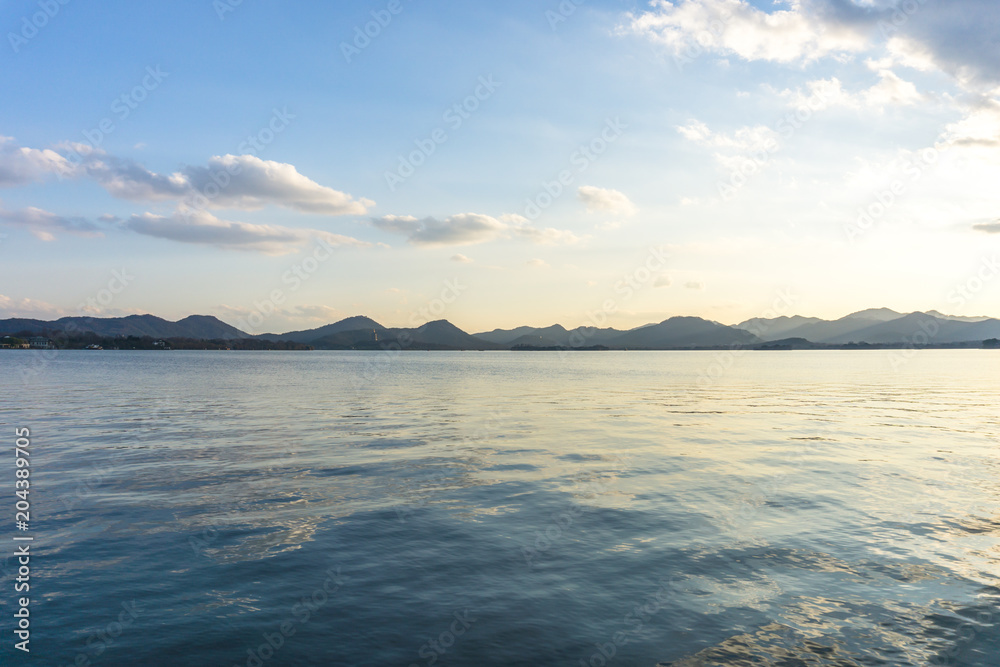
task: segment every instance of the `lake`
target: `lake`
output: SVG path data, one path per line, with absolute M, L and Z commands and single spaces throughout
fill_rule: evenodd
M 1000 656 L 1000 351 L 894 351 L 775 352 L 403 352 L 0 352 L 0 419 L 8 446 L 6 480 L 14 479 L 14 427 L 31 431 L 31 665 L 574 665 L 997 665 Z M 7 491 L 10 529 L 3 541 L 3 664 L 13 664 L 14 550 L 14 495 Z

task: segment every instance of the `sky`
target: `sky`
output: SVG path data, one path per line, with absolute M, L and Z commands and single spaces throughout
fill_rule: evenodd
M 420 0 L 272 3 L 251 0 L 153 2 L 5 1 L 0 11 L 0 317 L 118 316 L 145 312 L 174 320 L 193 314 L 214 315 L 253 334 L 306 329 L 365 314 L 387 326 L 411 326 L 443 318 L 470 332 L 526 325 L 594 325 L 630 328 L 681 314 L 730 324 L 761 316 L 801 314 L 832 319 L 869 307 L 1000 316 L 1000 6 L 993 0 L 683 0 L 642 3 L 614 0 L 515 0 L 475 3 Z

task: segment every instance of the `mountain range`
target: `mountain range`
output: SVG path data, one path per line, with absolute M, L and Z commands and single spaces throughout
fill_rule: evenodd
M 282 333 L 248 334 L 211 316 L 190 316 L 174 323 L 151 315 L 134 315 L 117 318 L 67 317 L 52 321 L 29 319 L 0 319 L 0 335 L 52 335 L 61 331 L 81 333 L 92 332 L 102 336 L 131 336 L 163 339 L 180 338 L 210 340 L 261 339 L 274 342 L 285 341 L 308 345 L 320 349 L 380 349 L 395 345 L 403 349 L 447 350 L 551 349 L 555 348 L 666 349 L 722 348 L 734 346 L 765 349 L 851 346 L 856 345 L 973 345 L 1000 338 L 1000 319 L 950 316 L 934 311 L 904 314 L 885 308 L 863 310 L 833 321 L 793 315 L 766 319 L 756 318 L 731 326 L 696 317 L 676 317 L 628 330 L 582 327 L 567 329 L 557 324 L 543 328 L 525 326 L 471 334 L 442 319 L 413 328 L 388 328 L 365 316 L 355 316 L 314 329 Z

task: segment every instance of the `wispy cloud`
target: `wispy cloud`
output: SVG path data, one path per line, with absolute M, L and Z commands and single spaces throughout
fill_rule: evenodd
M 9 212 L 0 207 L 0 222 L 10 226 L 24 228 L 38 238 L 44 241 L 53 241 L 58 235 L 65 234 L 88 237 L 96 237 L 103 236 L 103 231 L 97 224 L 85 218 L 79 217 L 65 217 L 34 207 L 29 207 Z
M 12 139 L 0 136 L 0 186 L 14 186 L 41 180 L 48 175 L 91 178 L 116 198 L 137 202 L 176 201 L 200 208 L 254 210 L 273 205 L 311 214 L 332 215 L 365 215 L 376 203 L 319 184 L 298 172 L 294 165 L 261 159 L 253 155 L 224 155 L 211 157 L 205 166 L 188 166 L 169 174 L 153 172 L 134 160 L 118 157 L 87 145 L 68 142 L 43 150 L 17 146 Z
M 993 234 L 1000 234 L 1000 219 L 986 223 L 981 223 L 973 225 L 973 229 L 977 231 Z
M 868 47 L 867 27 L 857 20 L 865 13 L 858 7 L 847 15 L 826 10 L 823 2 L 793 2 L 791 8 L 765 12 L 742 0 L 680 0 L 676 2 L 654 0 L 649 11 L 629 15 L 621 30 L 635 32 L 663 45 L 676 55 L 706 51 L 722 55 L 735 55 L 747 60 L 763 60 L 781 62 L 809 61 L 833 54 L 861 52 Z
M 18 146 L 12 137 L 0 136 L 0 187 L 7 187 L 18 186 L 42 180 L 51 174 L 67 172 L 71 169 L 71 165 L 62 155 L 50 149 L 37 149 Z
M 471 245 L 508 238 L 519 237 L 534 243 L 545 244 L 570 243 L 580 240 L 572 232 L 547 228 L 536 228 L 530 225 L 526 219 L 518 215 L 506 215 L 499 218 L 475 213 L 461 213 L 442 219 L 431 217 L 419 219 L 412 216 L 386 216 L 370 221 L 377 229 L 406 236 L 408 241 L 414 245 L 427 246 Z
M 633 215 L 636 211 L 636 207 L 625 194 L 617 190 L 590 186 L 580 186 L 577 195 L 579 200 L 583 202 L 589 212 L 607 212 L 620 215 Z
M 268 254 L 284 254 L 296 251 L 312 240 L 320 239 L 332 246 L 367 246 L 372 245 L 352 238 L 319 230 L 294 228 L 276 225 L 255 224 L 219 219 L 207 211 L 179 211 L 170 216 L 164 216 L 148 213 L 133 216 L 123 223 L 124 227 L 139 234 L 186 243 L 214 246 L 229 249 L 251 250 Z

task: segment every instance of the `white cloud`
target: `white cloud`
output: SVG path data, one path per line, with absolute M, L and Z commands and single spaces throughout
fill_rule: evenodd
M 572 243 L 579 240 L 572 232 L 547 228 L 541 229 L 530 226 L 526 218 L 518 215 L 505 215 L 498 218 L 476 213 L 462 213 L 443 219 L 429 217 L 421 219 L 411 216 L 385 216 L 371 221 L 374 226 L 384 231 L 404 235 L 411 244 L 424 246 L 470 245 L 514 237 L 518 237 L 540 244 Z
M 454 254 L 450 259 L 457 262 L 462 263 L 473 263 L 473 260 L 466 256 L 462 254 Z
M 0 187 L 7 187 L 23 185 L 41 180 L 53 173 L 68 173 L 71 169 L 71 165 L 63 156 L 53 150 L 47 149 L 42 150 L 17 146 L 12 137 L 0 136 Z
M 636 208 L 626 195 L 617 190 L 588 186 L 580 186 L 577 195 L 579 200 L 584 203 L 589 212 L 608 212 L 627 216 L 632 215 L 636 212 Z
M 779 133 L 766 126 L 741 127 L 732 133 L 711 131 L 702 121 L 693 121 L 687 125 L 677 127 L 678 132 L 687 139 L 702 146 L 714 149 L 713 156 L 726 171 L 735 171 L 745 164 L 749 155 L 769 155 L 779 148 Z
M 85 144 L 66 142 L 57 146 L 57 150 L 41 150 L 16 146 L 10 138 L 0 137 L 0 186 L 21 185 L 42 179 L 52 174 L 93 179 L 115 197 L 136 202 L 167 201 L 182 201 L 190 208 L 255 210 L 274 205 L 312 214 L 333 215 L 364 215 L 376 203 L 366 198 L 356 199 L 346 193 L 321 185 L 301 174 L 291 164 L 264 160 L 252 155 L 228 155 L 210 157 L 206 166 L 189 166 L 170 174 L 157 173 L 132 160 L 117 157 Z
M 995 148 L 1000 147 L 1000 100 L 986 98 L 969 107 L 964 118 L 957 122 L 947 126 L 942 139 L 943 143 L 959 146 L 987 149 L 992 153 Z
M 257 210 L 271 204 L 311 214 L 338 215 L 364 215 L 374 203 L 367 199 L 355 200 L 348 194 L 320 185 L 301 174 L 290 164 L 264 160 L 252 155 L 233 155 L 215 156 L 209 159 L 207 166 L 190 166 L 168 175 L 153 172 L 133 161 L 117 158 L 100 151 L 91 151 L 84 159 L 78 170 L 97 181 L 113 196 L 132 201 L 184 200 L 189 206 L 201 208 L 223 208 L 245 210 Z
M 901 65 L 922 71 L 941 70 L 965 85 L 1000 82 L 1000 43 L 995 39 L 1000 23 L 995 0 L 951 0 L 944 2 L 881 0 L 786 0 L 787 7 L 765 12 L 745 0 L 654 0 L 649 11 L 628 15 L 619 32 L 638 34 L 667 48 L 681 67 L 706 53 L 738 56 L 749 61 L 760 60 L 801 65 L 827 56 L 844 62 L 856 54 L 881 52 L 880 57 L 869 61 L 876 70 Z
M 685 288 L 695 290 L 705 290 L 705 285 L 703 282 L 695 280 L 685 281 L 684 286 Z
M 366 246 L 370 244 L 348 237 L 319 230 L 292 228 L 275 225 L 252 224 L 218 219 L 209 212 L 196 210 L 192 211 L 182 209 L 169 216 L 162 216 L 149 213 L 133 216 L 122 226 L 137 233 L 180 242 L 213 246 L 230 249 L 252 250 L 268 254 L 283 254 L 296 251 L 311 241 L 319 239 L 332 246 Z
M 526 262 L 527 265 L 536 268 L 542 268 L 544 269 L 551 268 L 549 264 L 545 261 L 539 258 L 533 258 Z
M 919 93 L 913 83 L 904 80 L 889 69 L 879 69 L 878 73 L 880 78 L 879 82 L 867 89 L 854 93 L 845 90 L 840 80 L 836 78 L 815 80 L 807 82 L 808 95 L 801 90 L 784 90 L 777 94 L 786 99 L 790 107 L 795 108 L 807 107 L 814 111 L 835 107 L 855 109 L 870 109 L 882 112 L 888 106 L 911 106 L 925 100 L 925 96 Z
M 269 312 L 266 322 L 259 329 L 249 324 L 248 319 L 255 314 L 260 315 L 258 309 L 241 306 L 232 306 L 225 303 L 212 308 L 212 313 L 224 321 L 235 326 L 254 330 L 247 333 L 254 333 L 266 331 L 277 331 L 284 332 L 307 329 L 344 319 L 348 315 L 342 311 L 325 305 L 288 305 L 280 306 Z
M 700 121 L 693 121 L 687 125 L 677 127 L 678 132 L 686 139 L 703 146 L 719 149 L 744 153 L 767 148 L 777 142 L 779 135 L 775 130 L 765 126 L 748 126 L 737 129 L 734 133 L 714 132 L 704 123 Z
M 262 208 L 269 203 L 312 214 L 335 215 L 363 215 L 376 203 L 364 198 L 356 200 L 348 194 L 320 185 L 299 173 L 293 165 L 279 162 L 262 160 L 252 155 L 227 155 L 211 157 L 207 167 L 189 167 L 183 172 L 193 190 L 206 195 L 214 191 L 215 177 L 236 172 L 217 197 L 209 199 L 213 207 L 253 210 Z
M 17 299 L 0 294 L 0 318 L 26 318 L 51 320 L 64 316 L 65 312 L 61 309 L 49 303 L 25 298 Z
M 986 223 L 981 223 L 973 225 L 973 229 L 977 231 L 993 234 L 1000 234 L 1000 220 L 996 220 Z
M 8 211 L 0 208 L 0 222 L 10 226 L 19 227 L 26 229 L 38 238 L 44 241 L 52 241 L 60 234 L 70 234 L 78 236 L 91 237 L 103 236 L 101 228 L 89 220 L 79 217 L 65 217 L 34 207 L 29 207 L 14 211 Z
M 897 106 L 905 106 L 917 104 L 923 100 L 924 96 L 919 93 L 913 83 L 903 80 L 892 71 L 883 69 L 879 71 L 880 81 L 862 94 L 867 105 L 879 109 L 892 105 Z
M 669 276 L 661 274 L 656 277 L 653 284 L 653 288 L 668 287 L 672 285 L 672 280 Z
M 727 55 L 736 55 L 746 60 L 764 60 L 788 63 L 814 60 L 829 55 L 860 52 L 868 48 L 867 30 L 853 21 L 832 20 L 819 11 L 809 11 L 820 3 L 793 1 L 790 8 L 768 12 L 760 10 L 744 0 L 682 0 L 672 3 L 665 0 L 653 0 L 651 10 L 638 14 L 629 14 L 627 24 L 621 29 L 636 33 L 664 46 L 682 63 L 695 59 L 705 52 Z

